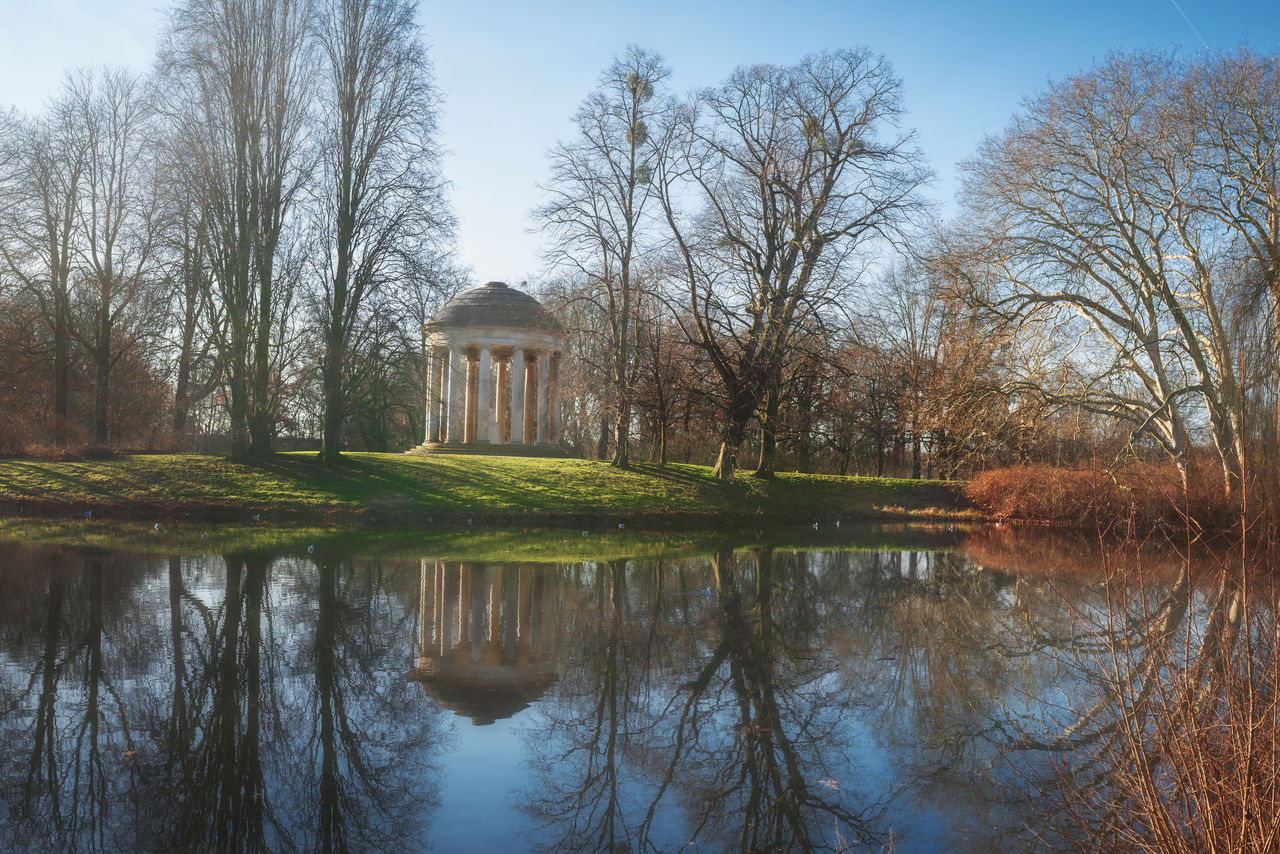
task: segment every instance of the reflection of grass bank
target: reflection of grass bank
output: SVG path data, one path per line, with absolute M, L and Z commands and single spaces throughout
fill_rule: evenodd
M 316 555 L 334 554 L 486 562 L 563 562 L 669 558 L 713 553 L 720 550 L 765 547 L 784 549 L 919 549 L 944 550 L 953 547 L 958 534 L 943 526 L 910 524 L 829 526 L 816 532 L 808 526 L 729 535 L 721 532 L 633 532 L 615 529 L 573 530 L 491 530 L 472 526 L 418 530 L 360 530 L 327 528 L 181 523 L 162 523 L 158 532 L 151 523 L 103 520 L 0 519 L 0 541 L 40 543 L 77 548 L 96 548 L 158 554 L 241 553 L 306 554 L 312 546 Z
M 237 464 L 215 457 L 192 455 L 147 455 L 95 461 L 56 462 L 25 460 L 0 460 L 0 508 L 21 513 L 93 513 L 97 516 L 249 522 L 255 514 L 269 522 L 304 522 L 331 525 L 412 525 L 466 522 L 531 526 L 586 526 L 621 521 L 634 528 L 753 527 L 820 520 L 962 514 L 966 505 L 956 483 L 781 473 L 774 481 L 743 475 L 734 484 L 719 484 L 705 467 L 685 465 L 640 465 L 628 472 L 592 461 L 445 455 L 424 457 L 384 454 L 351 454 L 340 464 L 324 464 L 309 454 L 282 454 L 255 463 Z

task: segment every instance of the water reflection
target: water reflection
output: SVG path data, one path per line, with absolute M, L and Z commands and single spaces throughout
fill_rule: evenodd
M 544 574 L 527 565 L 481 567 L 422 559 L 419 608 L 421 619 L 417 661 L 409 677 L 420 682 L 439 704 L 470 719 L 475 724 L 485 724 L 514 715 L 540 697 L 557 680 L 548 630 L 553 605 Z
M 1029 543 L 989 528 L 960 542 L 915 537 L 910 548 L 875 547 L 725 549 L 684 558 L 543 563 L 448 560 L 435 556 L 372 556 L 322 543 L 312 556 L 249 550 L 218 555 L 147 555 L 26 545 L 0 545 L 0 550 L 0 798 L 0 848 L 5 850 L 396 851 L 438 850 L 666 851 L 893 850 L 1034 850 L 1040 841 L 1023 832 L 1027 803 L 1042 811 L 1031 783 L 1067 763 L 1084 774 L 1109 720 L 1096 709 L 1093 675 L 1104 670 L 1116 635 L 1134 637 L 1132 673 L 1147 680 L 1169 657 L 1141 658 L 1157 639 L 1211 624 L 1219 591 L 1199 589 L 1185 569 L 1155 570 L 1132 598 L 1102 584 L 1079 546 L 1043 539 Z
M 19 851 L 172 850 L 176 851 L 391 850 L 424 836 L 429 807 L 439 794 L 431 769 L 443 734 L 439 713 L 405 685 L 399 665 L 410 651 L 414 612 L 391 592 L 402 573 L 368 563 L 357 569 L 336 558 L 311 565 L 261 554 L 229 554 L 222 558 L 148 557 L 6 545 L 3 551 L 5 589 L 12 593 L 0 627 L 3 646 L 0 787 L 0 849 Z

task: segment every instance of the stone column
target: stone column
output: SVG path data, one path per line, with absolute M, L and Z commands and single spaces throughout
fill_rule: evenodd
M 561 354 L 558 350 L 551 355 L 549 385 L 549 415 L 550 419 L 549 432 L 549 439 L 552 444 L 558 443 L 560 436 L 560 423 L 561 419 L 560 404 L 558 397 L 558 385 Z
M 490 443 L 492 439 L 493 414 L 491 405 L 492 365 L 491 350 L 487 347 L 482 347 L 479 351 L 477 377 L 477 395 L 475 441 L 479 443 Z
M 525 444 L 534 444 L 536 440 L 538 371 L 537 350 L 531 354 L 526 350 L 526 356 L 533 355 L 526 362 L 524 397 L 524 411 L 523 440 Z
M 462 443 L 464 436 L 464 410 L 466 398 L 465 390 L 467 375 L 465 352 L 459 347 L 450 347 L 448 351 L 448 366 L 447 429 L 446 441 L 454 443 Z
M 467 444 L 473 444 L 476 440 L 476 425 L 477 405 L 476 396 L 478 389 L 478 364 L 467 358 L 466 400 L 464 410 L 464 419 L 463 442 Z
M 511 403 L 510 442 L 514 444 L 523 444 L 525 434 L 524 429 L 525 389 L 526 379 L 525 350 L 517 349 L 513 352 L 512 363 L 514 370 L 511 383 L 512 398 Z
M 549 350 L 544 350 L 539 356 L 539 369 L 537 399 L 537 444 L 547 444 L 549 439 L 550 366 L 551 362 L 551 354 Z
M 445 366 L 448 351 L 438 346 L 434 346 L 429 349 L 430 356 L 428 382 L 426 442 L 441 442 L 442 415 L 444 396 L 444 386 L 446 381 Z
M 497 392 L 495 406 L 495 424 L 493 442 L 504 444 L 509 441 L 506 418 L 509 404 L 509 374 L 510 356 L 504 356 L 497 361 Z

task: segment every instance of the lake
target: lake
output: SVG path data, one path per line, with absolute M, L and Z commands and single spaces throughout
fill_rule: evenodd
M 0 543 L 0 849 L 16 851 L 882 851 L 904 852 L 1034 850 L 1052 830 L 1040 793 L 1063 763 L 1063 753 L 1036 749 L 1073 724 L 1091 700 L 1089 648 L 1080 644 L 1080 614 L 1106 609 L 1099 558 L 1080 545 L 1004 529 L 897 528 L 783 533 L 658 547 L 641 534 L 514 535 L 496 545 L 478 532 L 455 532 L 446 546 L 428 537 L 222 536 L 188 532 L 168 554 L 164 532 L 120 550 L 103 545 Z

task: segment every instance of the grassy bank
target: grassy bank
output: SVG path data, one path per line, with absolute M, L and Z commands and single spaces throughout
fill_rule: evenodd
M 950 550 L 978 525 L 961 522 L 847 523 L 839 528 L 829 524 L 815 532 L 810 525 L 769 528 L 765 531 L 729 532 L 686 530 L 647 531 L 601 527 L 588 530 L 585 537 L 580 529 L 453 526 L 412 529 L 329 527 L 311 525 L 211 524 L 198 520 L 161 523 L 157 530 L 152 522 L 98 519 L 9 518 L 0 518 L 0 543 L 16 543 L 161 555 L 188 554 L 260 554 L 322 557 L 335 554 L 387 558 L 429 558 L 448 561 L 556 563 L 637 559 L 672 559 L 749 548 L 821 550 Z
M 614 521 L 637 529 L 749 526 L 855 519 L 963 515 L 967 506 L 956 483 L 788 474 L 767 481 L 744 474 L 731 484 L 718 483 L 704 466 L 644 464 L 623 472 L 593 461 L 445 455 L 422 457 L 391 454 L 350 454 L 339 464 L 322 463 L 311 454 L 298 453 L 238 465 L 219 457 L 192 455 L 144 455 L 93 461 L 0 460 L 0 509 L 9 513 L 162 519 L 204 519 L 239 522 L 309 523 L 327 525 L 474 524 L 565 526 Z

